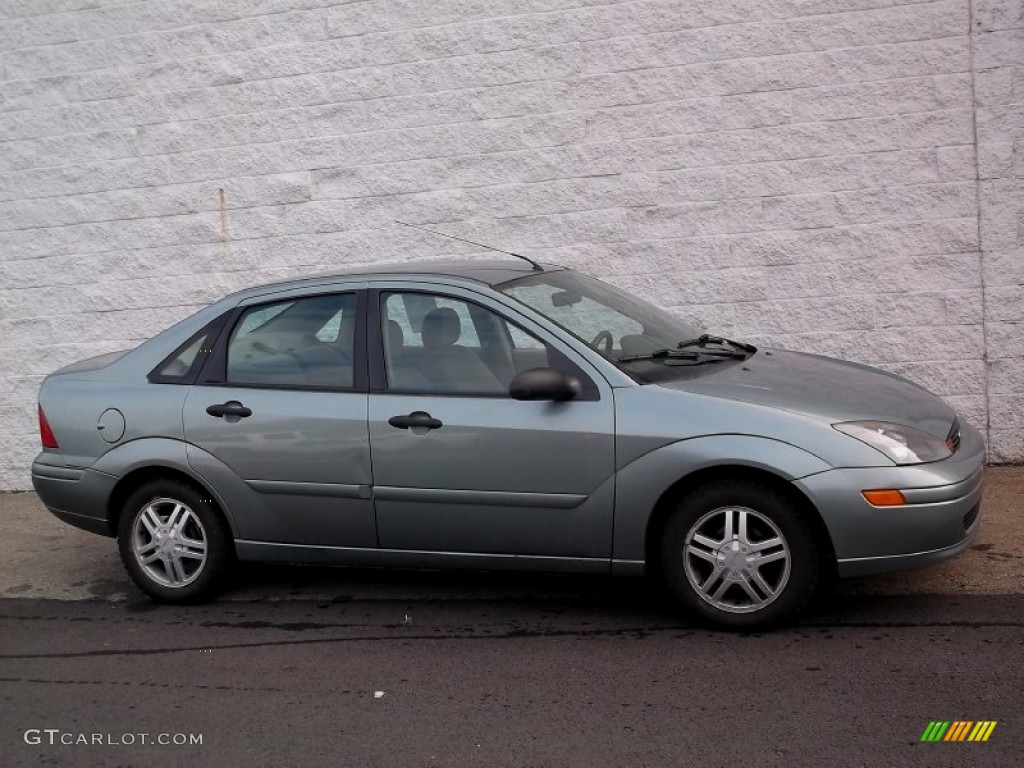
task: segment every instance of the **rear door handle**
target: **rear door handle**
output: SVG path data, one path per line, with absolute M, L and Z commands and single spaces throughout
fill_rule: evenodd
M 222 404 L 214 404 L 207 407 L 206 411 L 209 415 L 217 417 L 233 416 L 240 417 L 247 417 L 252 415 L 252 410 L 238 401 L 233 400 Z
M 442 427 L 443 423 L 439 420 L 431 417 L 429 413 L 422 411 L 415 411 L 407 415 L 399 415 L 391 417 L 388 421 L 391 426 L 402 429 L 408 429 L 414 427 L 419 427 L 429 429 L 437 429 Z

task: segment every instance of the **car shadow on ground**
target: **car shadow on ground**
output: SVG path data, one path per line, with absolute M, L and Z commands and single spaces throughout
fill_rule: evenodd
M 668 595 L 654 580 L 646 578 L 625 578 L 597 575 L 479 571 L 445 571 L 313 566 L 282 564 L 238 563 L 222 598 L 234 601 L 265 600 L 293 600 L 343 602 L 454 603 L 491 602 L 495 603 L 592 604 L 635 606 L 647 609 L 671 609 Z
M 434 621 L 460 620 L 466 612 L 529 616 L 534 624 L 543 625 L 546 618 L 592 620 L 621 625 L 702 628 L 694 618 L 679 609 L 663 585 L 655 578 L 536 573 L 453 571 L 426 571 L 240 563 L 221 601 L 236 603 L 308 603 L 324 610 L 333 605 L 352 604 L 387 610 L 400 623 L 429 609 Z M 1009 599 L 1013 596 L 958 595 L 880 595 L 851 593 L 842 581 L 825 580 L 794 628 L 845 626 L 924 626 L 949 623 L 970 624 L 984 623 L 988 604 L 994 599 Z M 149 602 L 139 594 L 138 600 Z

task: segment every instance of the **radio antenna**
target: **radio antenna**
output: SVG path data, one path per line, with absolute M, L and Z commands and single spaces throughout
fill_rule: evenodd
M 463 242 L 493 251 L 512 256 L 525 261 L 531 265 L 533 270 L 542 272 L 544 271 L 542 266 L 528 257 L 523 255 L 480 243 L 460 237 L 437 231 L 418 225 L 408 223 L 398 220 L 393 220 L 398 224 L 430 233 L 436 235 Z

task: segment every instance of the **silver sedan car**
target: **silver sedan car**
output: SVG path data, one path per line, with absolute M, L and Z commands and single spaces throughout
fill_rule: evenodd
M 42 450 L 32 467 L 33 484 L 50 512 L 72 525 L 117 539 L 123 564 L 137 585 L 157 601 L 189 602 L 212 595 L 235 559 L 358 566 L 543 570 L 659 576 L 690 615 L 721 628 L 764 627 L 793 619 L 827 575 L 855 576 L 937 563 L 964 550 L 979 524 L 984 440 L 940 399 L 903 378 L 859 364 L 752 345 L 710 335 L 625 292 L 571 270 L 508 260 L 407 265 L 265 285 L 232 294 L 131 350 L 82 361 L 46 377 L 38 397 Z

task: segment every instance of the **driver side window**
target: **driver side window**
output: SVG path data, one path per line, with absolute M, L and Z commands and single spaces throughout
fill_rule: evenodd
M 477 304 L 454 297 L 420 292 L 392 292 L 381 295 L 382 332 L 385 356 L 385 370 L 389 391 L 507 396 L 511 380 L 518 373 L 529 368 L 550 366 L 551 354 L 546 344 L 496 313 Z

